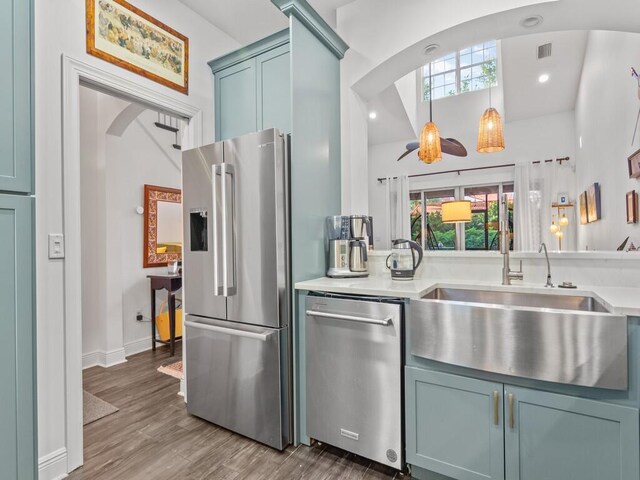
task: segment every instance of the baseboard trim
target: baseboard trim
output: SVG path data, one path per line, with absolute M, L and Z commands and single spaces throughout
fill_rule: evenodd
M 119 348 L 107 352 L 101 351 L 96 351 L 83 354 L 82 359 L 82 368 L 84 369 L 96 366 L 100 366 L 106 368 L 126 362 L 126 357 L 125 348 Z
M 141 339 L 126 343 L 124 346 L 125 354 L 126 357 L 152 349 L 151 348 L 151 337 L 147 337 Z
M 44 456 L 39 459 L 38 466 L 39 480 L 59 480 L 67 477 L 67 452 L 66 448 L 61 448 Z

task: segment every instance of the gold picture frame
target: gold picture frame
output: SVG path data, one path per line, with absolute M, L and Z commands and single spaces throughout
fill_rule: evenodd
M 588 192 L 584 191 L 580 194 L 579 200 L 580 212 L 580 223 L 585 226 L 589 221 L 588 216 L 587 193 Z
M 180 189 L 169 188 L 152 185 L 144 185 L 144 228 L 143 251 L 143 268 L 167 266 L 168 264 L 182 260 L 182 247 L 174 249 L 176 251 L 169 251 L 165 249 L 159 252 L 158 243 L 158 233 L 159 215 L 158 202 L 164 202 L 182 204 L 182 193 Z
M 86 0 L 86 45 L 87 53 L 187 95 L 188 91 L 189 63 L 189 39 L 181 34 L 124 0 Z
M 633 224 L 638 223 L 638 195 L 634 189 L 626 194 L 626 212 L 627 224 Z

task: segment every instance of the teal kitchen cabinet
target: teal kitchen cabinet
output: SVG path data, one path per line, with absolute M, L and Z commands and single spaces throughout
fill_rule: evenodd
M 0 112 L 0 192 L 30 193 L 32 189 L 32 93 L 31 16 L 32 2 L 25 0 L 1 0 L 4 13 L 0 18 L 0 63 L 5 71 L 0 78 L 0 102 L 2 106 Z
M 456 479 L 557 480 L 575 479 L 586 480 L 637 480 L 640 476 L 640 428 L 638 409 L 594 400 L 542 391 L 413 367 L 405 367 L 406 407 L 406 461 L 414 467 L 413 474 L 415 478 L 452 478 Z
M 291 133 L 291 86 L 289 36 L 289 30 L 284 30 L 242 49 L 224 56 L 209 63 L 214 75 L 216 135 L 217 141 L 236 137 L 248 133 L 274 127 L 285 133 Z
M 505 410 L 507 417 L 505 426 L 506 478 L 510 480 L 533 480 L 537 479 L 554 480 L 576 479 L 585 480 L 637 480 L 640 474 L 639 457 L 639 422 L 638 409 L 591 400 L 505 385 Z
M 216 139 L 221 140 L 236 137 L 248 133 L 257 131 L 257 103 L 255 59 L 250 59 L 232 66 L 215 75 L 215 95 Z
M 0 353 L 0 406 L 0 463 L 2 469 L 1 478 L 27 480 L 36 479 L 35 366 L 33 284 L 33 197 L 2 194 L 0 198 L 0 338 L 4 339 Z
M 256 57 L 257 83 L 257 108 L 258 130 L 270 128 L 277 128 L 282 132 L 291 133 L 291 89 L 290 58 L 289 45 L 287 44 L 268 51 Z
M 504 479 L 504 440 L 502 394 L 503 388 L 502 384 L 410 367 L 406 367 L 405 385 L 406 417 L 406 462 L 453 478 L 464 480 L 487 479 Z

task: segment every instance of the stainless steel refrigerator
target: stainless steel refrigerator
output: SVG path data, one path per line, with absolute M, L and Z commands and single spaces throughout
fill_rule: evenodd
M 277 129 L 270 129 L 183 152 L 183 189 L 184 237 L 183 260 L 187 393 L 187 408 L 189 413 L 278 449 L 283 450 L 292 440 L 291 364 L 289 236 L 288 140 Z

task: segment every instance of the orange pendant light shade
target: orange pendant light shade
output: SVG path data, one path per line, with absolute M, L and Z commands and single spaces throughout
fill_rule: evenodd
M 455 201 L 442 202 L 441 207 L 441 218 L 443 223 L 457 223 L 470 222 L 472 218 L 472 214 L 471 201 L 465 200 L 457 200 Z
M 502 151 L 505 147 L 504 144 L 503 127 L 500 115 L 496 109 L 491 107 L 486 110 L 485 111 L 480 120 L 478 135 L 477 150 L 480 153 L 490 153 Z
M 419 146 L 418 157 L 425 163 L 429 164 L 437 162 L 442 159 L 442 154 L 440 136 L 439 131 L 435 123 L 430 121 L 424 125 L 421 133 Z

